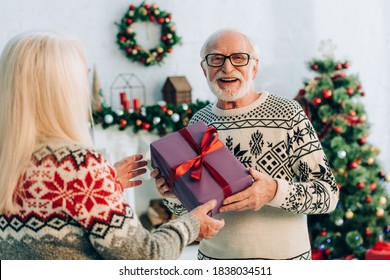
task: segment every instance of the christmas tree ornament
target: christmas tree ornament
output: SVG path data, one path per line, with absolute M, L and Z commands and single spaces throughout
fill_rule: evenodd
M 338 63 L 337 65 L 336 63 L 335 69 L 337 70 L 341 70 L 343 68 L 342 65 L 343 64 Z
M 189 108 L 188 105 L 189 104 L 183 103 L 182 102 L 181 106 L 184 111 L 185 111 Z
M 378 218 L 382 218 L 384 216 L 385 212 L 383 208 L 377 208 L 376 215 Z
M 362 145 L 366 144 L 366 139 L 364 138 L 359 138 L 358 141 L 359 144 Z
M 364 183 L 362 182 L 358 182 L 357 184 L 357 188 L 360 190 L 364 188 Z
M 314 97 L 312 101 L 314 105 L 320 105 L 322 103 L 322 99 L 318 97 L 315 97 L 315 99 Z
M 119 109 L 115 111 L 115 112 L 117 116 L 122 116 L 124 113 L 122 109 Z
M 372 198 L 369 196 L 367 196 L 365 200 L 366 203 L 368 204 L 372 202 Z
M 363 239 L 359 232 L 357 231 L 350 231 L 352 232 L 348 232 L 346 236 L 346 241 L 347 245 L 351 248 L 357 248 L 361 245 L 363 244 Z
M 180 115 L 176 113 L 173 113 L 171 117 L 172 121 L 175 123 L 179 122 L 180 118 Z
M 304 89 L 300 89 L 298 93 L 300 95 L 304 95 L 306 93 Z
M 104 116 L 104 121 L 106 124 L 110 124 L 114 121 L 114 117 L 110 114 L 108 114 Z
M 324 89 L 322 92 L 322 94 L 323 98 L 328 99 L 332 97 L 333 93 L 331 89 Z
M 353 96 L 354 90 L 351 88 L 347 88 L 346 91 L 347 94 L 351 96 L 352 94 Z
M 342 64 L 342 67 L 345 69 L 347 69 L 349 66 L 348 62 L 346 62 Z
M 341 150 L 337 152 L 337 154 L 338 158 L 342 159 L 346 157 L 347 154 L 345 150 Z
M 315 70 L 315 71 L 319 69 L 318 65 L 317 64 L 313 64 L 311 67 L 311 69 Z
M 358 167 L 358 163 L 355 161 L 351 161 L 353 162 L 350 162 L 348 166 L 350 169 L 354 169 Z
M 142 128 L 143 130 L 147 130 L 151 128 L 149 127 L 152 126 L 148 123 L 146 122 L 142 124 Z
M 153 118 L 153 124 L 156 125 L 160 123 L 161 122 L 161 118 L 157 116 Z
M 368 236 L 372 234 L 372 230 L 370 228 L 366 228 L 365 231 L 365 235 Z
M 374 158 L 368 158 L 367 161 L 368 166 L 369 165 L 373 165 L 375 161 Z
M 380 153 L 380 149 L 378 147 L 374 146 L 372 146 L 370 150 L 372 150 L 370 151 L 376 155 Z
M 141 126 L 143 122 L 141 121 L 143 120 L 137 119 L 135 123 L 136 126 Z
M 371 191 L 375 191 L 377 187 L 376 183 L 372 182 L 374 183 L 370 183 L 369 186 L 369 187 Z
M 127 120 L 125 119 L 120 119 L 119 125 L 121 126 L 119 127 L 123 127 L 121 128 L 126 127 L 127 123 Z
M 334 130 L 337 134 L 341 134 L 343 132 L 343 128 L 340 126 L 336 126 L 334 129 Z
M 336 220 L 335 223 L 337 226 L 342 226 L 344 224 L 344 220 L 341 218 L 340 218 Z
M 379 201 L 382 206 L 385 206 L 387 203 L 387 198 L 383 196 L 381 196 L 379 200 Z
M 351 209 L 348 209 L 345 214 L 345 217 L 348 219 L 352 219 L 354 216 L 354 214 Z
M 166 101 L 162 100 L 161 100 L 157 102 L 157 106 L 158 104 L 161 108 L 162 107 L 167 105 Z

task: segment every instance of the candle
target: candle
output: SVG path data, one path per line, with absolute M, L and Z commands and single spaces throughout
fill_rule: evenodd
M 133 100 L 133 106 L 134 110 L 136 110 L 140 109 L 141 106 L 140 101 L 140 100 L 136 98 L 134 99 Z
M 121 92 L 120 95 L 120 102 L 123 106 L 124 104 L 127 99 L 127 97 L 126 92 Z
M 130 109 L 130 101 L 126 99 L 123 104 L 123 109 L 126 110 Z

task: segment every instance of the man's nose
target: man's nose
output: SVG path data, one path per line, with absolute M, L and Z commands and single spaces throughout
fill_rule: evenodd
M 235 68 L 232 64 L 229 58 L 226 58 L 225 62 L 222 67 L 222 70 L 226 73 L 228 73 L 232 72 Z

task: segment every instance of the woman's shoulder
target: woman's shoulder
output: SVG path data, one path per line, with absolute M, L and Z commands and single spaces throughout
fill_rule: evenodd
M 55 141 L 53 142 L 43 143 L 39 145 L 33 155 L 35 161 L 40 162 L 48 160 L 54 161 L 56 164 L 69 160 L 73 162 L 77 165 L 85 165 L 88 161 L 93 160 L 94 162 L 101 163 L 103 162 L 103 158 L 102 154 L 98 152 L 95 148 L 91 147 L 84 146 L 80 144 L 76 143 L 62 142 Z

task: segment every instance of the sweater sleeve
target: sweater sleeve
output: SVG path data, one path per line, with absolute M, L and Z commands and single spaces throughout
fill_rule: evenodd
M 313 127 L 303 110 L 299 106 L 296 116 L 292 121 L 293 125 L 289 131 L 287 137 L 289 160 L 290 167 L 295 175 L 296 179 L 293 183 L 285 180 L 276 178 L 278 188 L 275 197 L 268 205 L 284 209 L 289 212 L 303 214 L 319 214 L 328 213 L 334 210 L 337 205 L 339 197 L 339 190 L 337 186 L 326 156 L 323 151 L 321 144 Z
M 85 230 L 92 245 L 101 256 L 106 259 L 175 259 L 179 257 L 184 247 L 195 240 L 199 231 L 199 221 L 196 216 L 190 213 L 186 215 L 159 227 L 155 232 L 151 233 L 144 228 L 134 212 L 124 199 L 122 186 L 116 178 L 116 172 L 103 157 L 90 157 L 86 154 L 86 166 L 78 168 L 77 180 L 74 184 L 74 200 L 76 219 Z

